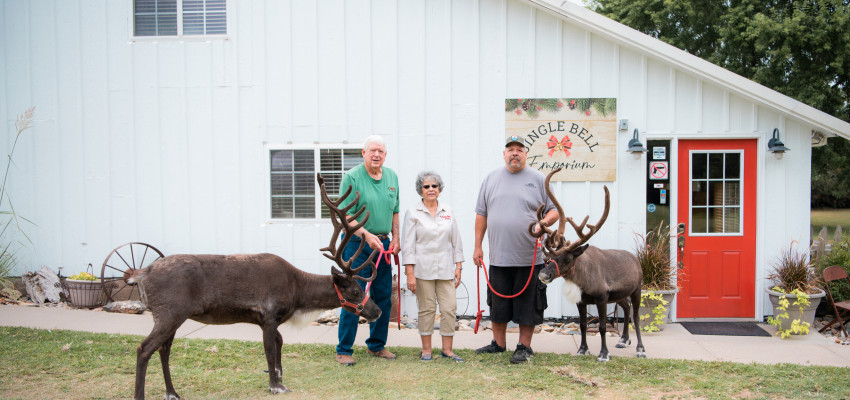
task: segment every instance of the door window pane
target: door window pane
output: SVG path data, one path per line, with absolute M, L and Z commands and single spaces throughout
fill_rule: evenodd
M 740 154 L 736 153 L 731 153 L 726 155 L 725 170 L 725 178 L 730 179 L 740 179 L 741 165 Z
M 691 223 L 691 229 L 693 233 L 707 233 L 707 227 L 706 208 L 692 208 Z
M 724 203 L 728 206 L 737 206 L 741 205 L 741 201 L 740 184 L 739 182 L 730 181 L 725 183 L 725 199 Z
M 691 164 L 692 172 L 692 179 L 707 179 L 707 154 L 702 154 L 698 153 L 692 155 L 692 160 Z
M 738 207 L 729 207 L 725 209 L 725 222 L 724 231 L 727 233 L 741 233 L 740 208 Z
M 707 206 L 707 186 L 705 182 L 693 182 L 692 187 L 692 205 L 697 206 Z
M 722 178 L 724 170 L 723 166 L 724 154 L 713 153 L 709 155 L 709 161 L 708 166 L 709 178 L 712 179 Z
M 708 215 L 707 218 L 709 222 L 709 228 L 708 233 L 723 233 L 723 209 L 719 207 L 709 207 L 707 210 Z

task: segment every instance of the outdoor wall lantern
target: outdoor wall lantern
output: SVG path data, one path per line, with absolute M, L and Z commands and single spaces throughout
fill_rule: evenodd
M 641 159 L 642 154 L 648 151 L 644 148 L 642 143 L 639 141 L 638 136 L 639 132 L 636 127 L 633 132 L 633 138 L 629 141 L 628 146 L 628 152 L 632 153 L 633 157 L 637 160 Z
M 772 138 L 768 142 L 768 150 L 773 153 L 776 159 L 782 159 L 785 151 L 790 151 L 790 148 L 785 147 L 783 142 L 779 138 L 779 131 L 777 127 L 773 131 Z

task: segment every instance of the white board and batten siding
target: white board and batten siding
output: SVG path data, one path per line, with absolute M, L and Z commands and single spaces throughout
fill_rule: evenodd
M 617 176 L 614 182 L 558 182 L 553 186 L 570 216 L 598 219 L 603 207 L 603 184 L 611 189 L 612 205 L 607 224 L 591 241 L 599 247 L 630 249 L 645 224 L 645 167 L 624 150 L 634 128 L 640 129 L 642 139 L 673 139 L 674 164 L 677 138 L 757 138 L 762 149 L 775 126 L 791 151 L 781 161 L 759 154 L 759 264 L 791 239 L 808 239 L 811 126 L 693 69 L 550 10 L 540 1 L 501 0 L 455 1 L 328 0 L 316 1 L 228 1 L 227 36 L 219 39 L 132 38 L 132 1 L 0 1 L 2 79 L 0 117 L 5 121 L 0 153 L 7 154 L 14 140 L 14 116 L 36 105 L 34 126 L 20 139 L 7 185 L 17 212 L 35 223 L 25 228 L 33 244 L 20 249 L 21 273 L 41 266 L 64 267 L 65 275 L 82 271 L 89 262 L 98 268 L 112 248 L 128 241 L 148 242 L 166 253 L 276 253 L 306 271 L 327 274 L 330 263 L 317 250 L 327 244 L 332 228 L 326 220 L 270 220 L 268 150 L 279 146 L 359 144 L 368 134 L 383 134 L 389 145 L 386 165 L 399 173 L 402 212 L 419 200 L 414 188 L 415 174 L 428 168 L 441 174 L 447 186 L 441 198 L 456 208 L 467 260 L 463 275 L 474 303 L 476 271 L 472 264 L 474 205 L 482 178 L 502 165 L 505 98 L 613 97 L 618 99 L 618 118 L 629 118 L 629 129 L 617 134 Z M 562 303 L 559 282 L 550 288 L 547 318 L 575 314 L 575 307 Z

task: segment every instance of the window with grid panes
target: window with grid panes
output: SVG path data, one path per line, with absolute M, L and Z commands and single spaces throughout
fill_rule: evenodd
M 322 203 L 315 175 L 318 170 L 325 179 L 325 186 L 329 197 L 333 200 L 338 199 L 340 183 L 345 172 L 363 162 L 361 149 L 316 148 L 314 149 L 283 149 L 270 151 L 271 217 L 275 219 L 306 219 L 329 218 L 329 211 Z
M 743 158 L 740 152 L 696 152 L 691 154 L 691 229 L 693 234 L 740 234 L 742 230 L 741 220 L 742 200 L 742 168 Z
M 226 20 L 226 0 L 134 0 L 134 36 L 187 36 L 210 35 L 223 35 L 227 33 Z

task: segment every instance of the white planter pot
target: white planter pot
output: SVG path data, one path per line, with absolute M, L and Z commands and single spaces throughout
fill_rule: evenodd
M 790 329 L 793 320 L 800 317 L 799 308 L 793 305 L 797 298 L 796 295 L 777 292 L 770 289 L 765 289 L 773 306 L 773 313 L 774 317 L 782 312 L 777 309 L 780 296 L 786 296 L 791 304 L 788 308 L 789 318 L 781 321 L 780 328 L 785 330 Z M 811 326 L 814 322 L 816 310 L 821 300 L 826 294 L 823 289 L 818 293 L 809 295 L 809 306 L 804 308 L 803 313 L 802 322 L 808 322 Z
M 651 292 L 657 293 L 662 296 L 663 300 L 667 301 L 666 308 L 666 312 L 663 318 L 663 322 L 658 327 L 659 330 L 663 330 L 666 324 L 670 323 L 670 314 L 676 293 L 680 290 L 677 287 L 676 289 L 666 290 L 642 290 L 642 293 Z M 641 318 L 645 315 L 649 314 L 649 317 L 641 320 L 641 326 L 648 323 L 654 319 L 652 311 L 659 303 L 658 301 L 651 299 L 644 299 L 645 306 L 639 308 L 639 315 Z

